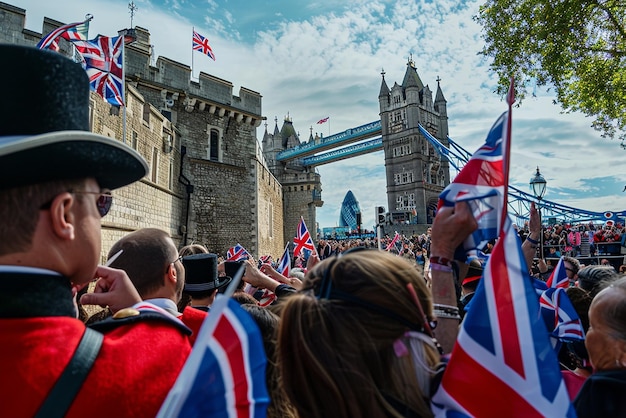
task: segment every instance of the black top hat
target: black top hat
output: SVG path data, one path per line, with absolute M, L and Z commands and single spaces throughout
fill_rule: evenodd
M 182 258 L 182 262 L 185 268 L 185 280 L 184 291 L 201 291 L 217 289 L 228 284 L 232 279 L 226 276 L 218 277 L 217 266 L 217 254 L 204 253 L 187 256 Z
M 147 163 L 138 153 L 120 141 L 89 132 L 89 79 L 82 67 L 59 53 L 21 46 L 0 44 L 0 55 L 4 64 L 0 66 L 0 78 L 3 82 L 3 92 L 10 100 L 0 101 L 0 188 L 22 186 L 50 180 L 62 180 L 94 177 L 102 188 L 114 189 L 141 179 L 148 171 Z

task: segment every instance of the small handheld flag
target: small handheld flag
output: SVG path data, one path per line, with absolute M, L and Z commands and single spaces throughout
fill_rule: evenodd
M 237 243 L 236 245 L 230 248 L 227 252 L 227 260 L 225 261 L 235 261 L 246 260 L 250 258 L 250 254 L 248 252 L 241 244 Z
M 269 399 L 265 379 L 266 357 L 260 330 L 250 315 L 231 297 L 245 271 L 243 265 L 236 274 L 224 294 L 219 296 L 211 307 L 211 311 L 202 324 L 193 348 L 178 378 L 161 407 L 157 418 L 210 416 L 211 417 L 234 418 L 244 417 L 253 418 L 265 417 Z
M 279 261 L 277 268 L 277 272 L 286 277 L 289 277 L 290 272 L 291 262 L 289 251 L 289 244 L 288 242 L 285 248 L 284 252 Z
M 294 239 L 294 257 L 296 257 L 304 250 L 308 250 L 312 252 L 317 252 L 309 232 L 302 216 L 298 225 L 296 237 Z

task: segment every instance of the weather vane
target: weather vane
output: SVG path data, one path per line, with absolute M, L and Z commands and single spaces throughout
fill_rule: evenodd
M 130 11 L 130 27 L 133 28 L 133 20 L 135 13 L 138 9 L 138 8 L 134 2 L 135 1 L 131 1 L 128 5 L 128 7 Z

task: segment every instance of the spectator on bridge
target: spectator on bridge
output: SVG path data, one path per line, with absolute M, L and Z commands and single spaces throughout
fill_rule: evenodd
M 326 240 L 322 239 L 320 239 L 318 243 L 317 250 L 317 252 L 321 260 L 330 257 L 331 253 L 332 253 L 332 249 L 330 245 Z
M 557 247 L 553 246 L 549 246 L 549 251 L 547 255 L 548 258 L 552 258 L 559 259 L 561 256 L 561 254 Z

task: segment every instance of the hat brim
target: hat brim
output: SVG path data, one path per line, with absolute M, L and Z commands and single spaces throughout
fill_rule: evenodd
M 216 281 L 205 283 L 184 283 L 184 291 L 203 291 L 210 290 L 219 289 L 229 284 L 232 280 L 232 278 L 228 276 L 222 276 L 218 277 Z
M 94 177 L 101 188 L 114 189 L 130 184 L 144 177 L 148 172 L 148 166 L 143 157 L 130 147 L 117 140 L 85 131 L 59 131 L 32 136 L 10 136 L 0 137 L 0 188 L 23 186 L 48 181 Z
M 461 285 L 464 286 L 476 281 L 480 280 L 482 276 L 480 275 L 476 275 L 478 276 L 473 276 L 467 277 L 463 280 Z

